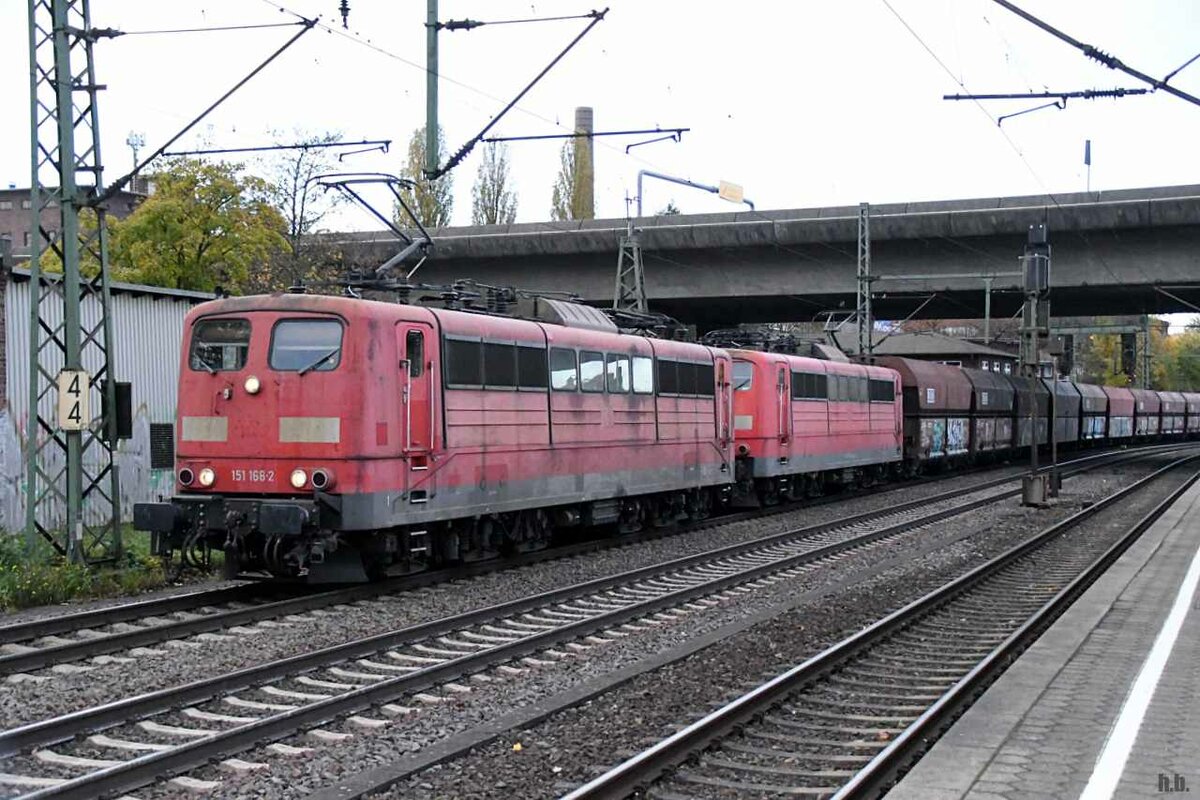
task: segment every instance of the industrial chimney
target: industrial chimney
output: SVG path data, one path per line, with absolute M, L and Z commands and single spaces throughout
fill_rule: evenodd
M 575 138 L 575 167 L 572 210 L 574 219 L 591 219 L 595 218 L 594 201 L 594 182 L 593 139 L 591 135 L 594 131 L 593 109 L 589 107 L 576 107 L 575 112 L 575 124 L 574 129 L 576 133 L 589 134 Z

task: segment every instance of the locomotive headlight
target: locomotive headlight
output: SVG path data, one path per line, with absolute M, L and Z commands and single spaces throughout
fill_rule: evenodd
M 261 388 L 260 380 L 254 375 L 247 377 L 244 383 L 244 389 L 248 394 L 253 395 L 257 394 Z
M 290 479 L 291 485 L 296 489 L 300 489 L 304 488 L 308 481 L 308 476 L 304 469 L 296 469 L 291 472 Z
M 180 484 L 186 486 L 191 484 L 194 480 L 194 473 L 190 468 L 184 467 L 179 470 L 178 475 L 178 480 Z
M 211 487 L 215 481 L 215 472 L 211 467 L 206 467 L 201 469 L 198 475 L 199 483 L 204 487 Z

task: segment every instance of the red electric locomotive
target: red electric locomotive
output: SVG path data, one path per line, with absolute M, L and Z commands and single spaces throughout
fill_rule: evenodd
M 217 300 L 194 308 L 186 321 L 178 406 L 177 495 L 169 502 L 136 505 L 135 527 L 155 533 L 160 553 L 211 545 L 226 552 L 226 571 L 265 569 L 279 576 L 306 576 L 311 580 L 352 580 L 547 546 L 555 529 L 612 523 L 624 530 L 706 515 L 728 490 L 733 460 L 729 356 L 717 348 L 623 334 L 597 309 L 538 297 L 527 320 L 326 295 L 286 294 Z
M 769 504 L 820 492 L 825 482 L 879 478 L 901 460 L 901 425 L 903 417 L 899 377 L 892 369 L 752 350 L 733 350 L 734 413 L 738 463 L 738 499 L 754 499 Z

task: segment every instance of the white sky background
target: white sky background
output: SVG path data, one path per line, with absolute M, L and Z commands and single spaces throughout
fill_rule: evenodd
M 623 153 L 631 139 L 596 140 L 596 216 L 622 217 L 639 168 L 653 169 L 713 185 L 723 179 L 740 183 L 759 209 L 1078 191 L 1084 189 L 1083 142 L 1093 140 L 1092 189 L 1200 183 L 1200 108 L 1162 93 L 1116 100 L 1070 101 L 1065 111 L 1049 109 L 1007 121 L 1001 131 L 974 103 L 942 101 L 941 95 L 966 89 L 976 92 L 1141 87 L 1135 80 L 1105 68 L 988 0 L 888 0 L 954 75 L 948 75 L 881 0 L 716 3 L 691 0 L 612 0 L 609 15 L 493 130 L 500 136 L 567 132 L 577 105 L 593 106 L 597 130 L 667 126 L 692 127 L 681 144 L 663 142 Z M 346 168 L 398 172 L 412 131 L 424 123 L 424 1 L 351 0 L 350 38 L 314 29 L 179 143 L 176 147 L 268 145 L 272 129 L 339 130 L 349 139 L 392 138 L 392 152 L 348 158 Z M 131 166 L 127 133 L 141 130 L 152 149 L 245 74 L 296 30 L 283 28 L 257 31 L 126 37 L 96 45 L 105 156 L 110 180 Z M 587 23 L 572 21 L 484 28 L 441 35 L 441 120 L 451 152 L 472 136 Z M 1151 75 L 1162 76 L 1200 51 L 1200 4 L 1190 0 L 1022 0 L 1025 9 Z M 0 0 L 0 107 L 9 111 L 0 132 L 0 183 L 29 184 L 27 0 Z M 265 0 L 92 0 L 93 24 L 127 31 L 290 20 Z M 509 145 L 520 222 L 547 220 L 560 142 Z M 441 0 L 440 18 L 493 20 L 586 12 L 591 0 Z M 649 180 L 645 200 L 647 214 L 673 201 L 686 213 L 734 210 L 713 195 Z M 479 150 L 455 170 L 454 224 L 467 224 Z M 341 29 L 336 0 L 280 0 L 281 5 Z M 1180 88 L 1200 95 L 1199 61 L 1172 81 Z M 377 229 L 363 212 L 343 211 L 336 227 Z M 993 118 L 1040 102 L 985 103 Z

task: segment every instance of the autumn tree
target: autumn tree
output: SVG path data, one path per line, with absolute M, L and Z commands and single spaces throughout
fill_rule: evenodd
M 517 206 L 516 193 L 509 187 L 510 179 L 507 146 L 496 143 L 488 143 L 485 148 L 472 191 L 472 222 L 476 225 L 510 224 L 515 221 Z
M 585 137 L 577 137 L 564 143 L 560 155 L 560 168 L 553 187 L 551 215 L 552 219 L 560 221 L 594 218 L 594 213 L 591 194 L 593 178 L 589 159 L 580 157 L 587 154 L 585 147 L 591 146 Z
M 253 275 L 247 289 L 256 292 L 276 291 L 330 274 L 340 262 L 340 254 L 313 234 L 319 232 L 326 217 L 344 199 L 340 193 L 326 190 L 312 181 L 315 176 L 338 171 L 338 163 L 332 149 L 321 146 L 341 141 L 342 133 L 328 132 L 317 134 L 298 131 L 288 140 L 304 146 L 286 151 L 262 163 L 262 171 L 271 186 L 270 199 L 285 220 L 287 237 L 290 248 L 273 259 L 268 269 Z
M 238 293 L 275 258 L 289 249 L 287 222 L 272 202 L 272 186 L 263 179 L 242 174 L 242 165 L 182 159 L 169 162 L 149 177 L 155 191 L 125 220 L 110 222 L 110 259 L 118 280 L 182 289 L 210 291 L 219 286 Z
M 409 143 L 407 160 L 402 175 L 416 184 L 414 188 L 401 190 L 401 197 L 422 224 L 428 228 L 444 227 L 450 222 L 453 203 L 452 178 L 449 173 L 434 181 L 426 180 L 423 172 L 426 159 L 425 126 L 414 131 Z M 438 126 L 438 153 L 446 153 L 444 131 Z M 409 221 L 397 207 L 394 216 L 401 226 L 409 225 Z

